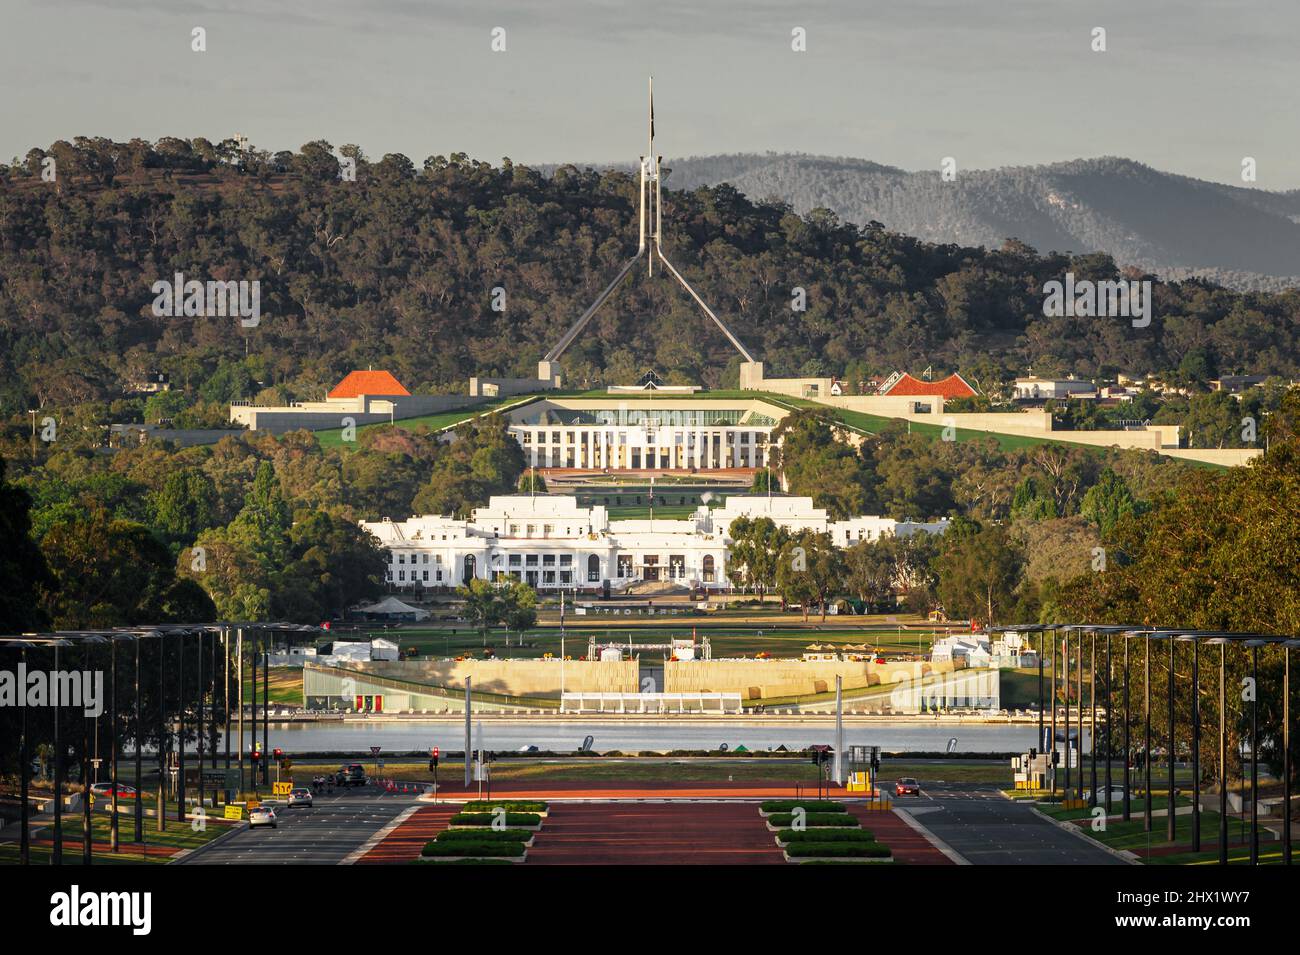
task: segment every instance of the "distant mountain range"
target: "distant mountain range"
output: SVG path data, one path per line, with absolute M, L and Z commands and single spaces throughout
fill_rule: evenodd
M 824 206 L 843 219 L 862 225 L 875 219 L 890 229 L 929 241 L 996 248 L 1012 236 L 1043 252 L 1107 252 L 1121 265 L 1135 265 L 1173 279 L 1199 275 L 1240 290 L 1275 290 L 1300 286 L 1300 190 L 1278 192 L 1222 184 L 1166 173 L 1127 159 L 1109 157 L 1036 166 L 959 171 L 955 182 L 943 182 L 938 171 L 912 172 L 859 159 L 789 154 L 737 154 L 666 160 L 666 187 L 684 189 L 727 182 L 753 200 L 780 199 L 801 213 Z

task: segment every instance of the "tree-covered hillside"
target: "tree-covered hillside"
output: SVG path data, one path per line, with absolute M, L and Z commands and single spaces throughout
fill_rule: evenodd
M 552 177 L 505 161 L 498 167 L 456 154 L 415 163 L 397 154 L 372 163 L 353 145 L 338 150 L 356 162 L 356 181 L 345 181 L 329 143 L 310 143 L 298 153 L 239 153 L 234 144 L 164 139 L 156 143 L 77 139 L 0 167 L 0 409 L 5 415 L 118 399 L 132 377 L 166 371 L 179 391 L 196 393 L 215 410 L 232 398 L 317 399 L 350 368 L 386 367 L 412 390 L 459 391 L 470 374 L 526 375 L 635 249 L 636 182 L 626 173 L 559 168 Z M 850 381 L 900 368 L 956 369 L 989 383 L 1029 368 L 1039 374 L 1174 370 L 1187 361 L 1210 373 L 1300 374 L 1300 294 L 1239 294 L 1196 281 L 1157 286 L 1152 326 L 1139 329 L 1124 319 L 1042 317 L 1042 283 L 1071 269 L 1079 279 L 1117 276 L 1109 256 L 1043 256 L 1014 241 L 994 251 L 928 244 L 872 224 L 860 229 L 821 209 L 800 217 L 781 204 L 758 204 L 724 185 L 666 194 L 664 228 L 666 252 L 773 374 L 840 374 Z M 715 386 L 734 381 L 736 355 L 678 287 L 636 270 L 563 360 L 569 382 L 578 386 L 634 379 L 645 367 Z M 152 284 L 178 274 L 188 279 L 261 281 L 261 324 L 248 329 L 232 318 L 154 316 Z M 796 286 L 807 291 L 806 312 L 790 307 Z M 504 289 L 504 311 L 493 310 L 495 288 Z

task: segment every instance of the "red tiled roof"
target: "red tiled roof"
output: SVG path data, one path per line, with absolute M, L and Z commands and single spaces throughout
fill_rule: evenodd
M 411 396 L 389 371 L 352 371 L 332 390 L 328 394 L 328 398 L 354 398 L 362 395 L 373 396 Z
M 954 373 L 943 379 L 932 382 L 927 382 L 905 373 L 882 394 L 901 396 L 941 396 L 947 399 L 976 396 L 976 391 L 959 375 Z

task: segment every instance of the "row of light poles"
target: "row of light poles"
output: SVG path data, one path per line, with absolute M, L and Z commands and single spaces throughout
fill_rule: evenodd
M 1122 639 L 1123 658 L 1122 711 L 1124 770 L 1122 820 L 1131 820 L 1131 776 L 1130 641 L 1143 641 L 1143 717 L 1144 831 L 1152 830 L 1151 766 L 1151 642 L 1169 641 L 1166 666 L 1167 812 L 1167 840 L 1172 843 L 1176 838 L 1175 773 L 1177 730 L 1175 711 L 1178 684 L 1175 677 L 1177 643 L 1190 643 L 1192 652 L 1190 727 L 1192 790 L 1191 852 L 1201 851 L 1201 707 L 1200 654 L 1202 644 L 1219 648 L 1219 721 L 1218 784 L 1219 806 L 1218 862 L 1228 862 L 1227 751 L 1227 659 L 1230 645 L 1250 650 L 1249 734 L 1250 738 L 1250 863 L 1258 865 L 1259 651 L 1265 646 L 1279 646 L 1283 651 L 1281 736 L 1283 793 L 1282 846 L 1283 864 L 1292 864 L 1290 714 L 1290 654 L 1300 640 L 1277 635 L 1208 630 L 1160 629 L 1102 625 L 1051 625 L 994 627 L 991 631 L 1032 634 L 1038 636 L 1038 740 L 1043 744 L 1046 700 L 1051 700 L 1049 770 L 1051 797 L 1056 797 L 1055 759 L 1057 731 L 1058 650 L 1062 660 L 1066 754 L 1064 794 L 1068 799 L 1072 786 L 1069 760 L 1071 735 L 1070 648 L 1072 632 L 1078 639 L 1076 682 L 1078 747 L 1077 799 L 1085 799 L 1082 758 L 1084 637 L 1088 637 L 1091 726 L 1088 806 L 1097 805 L 1097 640 L 1103 639 L 1105 671 L 1104 685 L 1105 713 L 1104 741 L 1105 807 L 1108 815 L 1112 811 L 1113 705 L 1113 640 Z M 1051 643 L 1050 692 L 1045 694 L 1044 675 L 1048 639 Z
M 167 755 L 173 732 L 177 741 L 177 821 L 186 822 L 185 735 L 193 702 L 198 754 L 199 805 L 206 802 L 205 755 L 214 771 L 219 758 L 215 746 L 205 751 L 209 711 L 215 727 L 219 644 L 223 654 L 222 681 L 224 768 L 229 771 L 232 762 L 230 722 L 231 702 L 238 706 L 236 755 L 240 789 L 244 785 L 245 677 L 245 639 L 250 643 L 253 723 L 249 749 L 255 748 L 257 732 L 257 666 L 259 651 L 262 658 L 262 754 L 269 754 L 269 656 L 274 635 L 319 634 L 321 628 L 303 625 L 255 622 L 155 626 L 0 636 L 0 647 L 14 650 L 25 672 L 33 652 L 52 651 L 52 667 L 56 674 L 67 661 L 59 651 L 80 647 L 83 674 L 91 676 L 91 647 L 109 645 L 109 781 L 111 786 L 110 851 L 119 850 L 119 765 L 118 644 L 133 643 L 134 654 L 132 735 L 135 743 L 134 843 L 144 842 L 142 768 L 145 728 L 141 703 L 145 677 L 143 644 L 156 639 L 158 651 L 154 660 L 158 692 L 156 731 L 158 742 L 157 830 L 165 831 Z M 62 737 L 63 709 L 74 708 L 64 699 L 47 700 L 53 710 L 51 739 L 55 798 L 51 864 L 62 865 L 62 793 L 66 747 Z M 32 752 L 27 706 L 19 706 L 20 829 L 20 864 L 30 864 L 30 792 Z M 82 807 L 83 817 L 83 864 L 93 862 L 90 788 L 94 718 L 83 715 Z M 167 652 L 173 646 L 176 652 L 174 721 L 169 723 Z M 186 641 L 195 637 L 197 652 L 193 653 L 197 695 L 187 692 Z M 233 696 L 229 678 L 233 652 L 236 676 Z M 269 766 L 262 760 L 263 783 L 269 782 Z

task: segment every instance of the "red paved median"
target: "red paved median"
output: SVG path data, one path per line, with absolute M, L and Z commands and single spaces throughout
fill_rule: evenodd
M 723 865 L 784 864 L 784 859 L 755 804 L 709 803 L 601 803 L 597 804 L 553 804 L 542 830 L 528 854 L 527 864 L 616 865 Z

